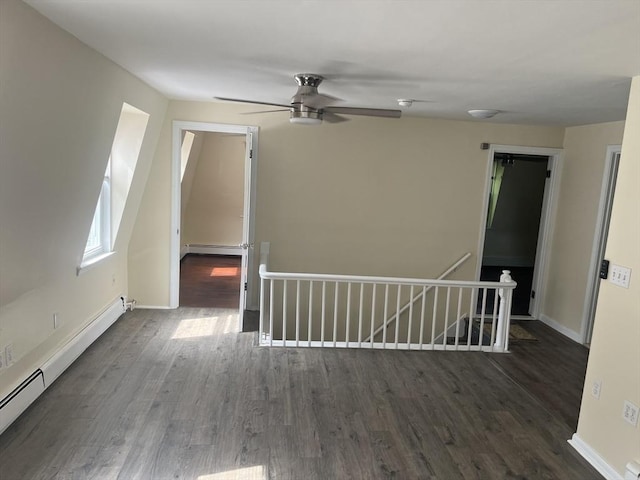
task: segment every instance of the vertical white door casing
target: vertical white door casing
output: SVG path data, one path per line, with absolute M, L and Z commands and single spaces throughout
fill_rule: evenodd
M 247 304 L 248 284 L 248 265 L 252 263 L 254 250 L 253 246 L 253 242 L 250 236 L 251 214 L 253 210 L 250 205 L 251 199 L 252 178 L 254 147 L 253 142 L 254 133 L 250 128 L 246 135 L 245 163 L 244 176 L 244 193 L 243 220 L 241 269 L 240 295 L 239 310 L 239 330 L 242 330 L 243 316 Z
M 238 125 L 198 122 L 173 121 L 171 184 L 170 276 L 169 283 L 170 294 L 169 303 L 169 308 L 177 308 L 179 304 L 180 220 L 181 181 L 180 176 L 180 166 L 182 131 L 187 130 L 222 133 L 242 134 L 246 135 L 245 172 L 244 181 L 243 244 L 253 246 L 254 240 L 256 178 L 258 127 Z M 250 298 L 254 288 L 253 273 L 253 248 L 242 249 L 241 298 L 239 317 L 239 328 L 241 329 L 243 312 L 246 305 L 245 298 Z M 244 288 L 245 282 L 247 286 L 246 293 Z
M 608 145 L 606 152 L 605 163 L 595 230 L 591 259 L 587 281 L 585 300 L 583 311 L 583 318 L 580 336 L 583 344 L 590 342 L 592 333 L 600 281 L 599 275 L 600 265 L 604 256 L 610 218 L 621 151 L 621 145 Z
M 544 303 L 546 284 L 545 274 L 548 261 L 548 249 L 552 235 L 552 231 L 555 219 L 557 201 L 563 158 L 563 150 L 554 148 L 499 145 L 492 144 L 488 150 L 483 207 L 481 215 L 481 224 L 478 248 L 478 257 L 476 273 L 476 279 L 480 279 L 484 246 L 489 198 L 494 157 L 495 153 L 507 153 L 545 156 L 549 157 L 548 167 L 551 171 L 551 175 L 545 186 L 536 253 L 532 288 L 536 293 L 535 299 L 531 299 L 529 311 L 532 318 L 539 318 L 541 307 Z

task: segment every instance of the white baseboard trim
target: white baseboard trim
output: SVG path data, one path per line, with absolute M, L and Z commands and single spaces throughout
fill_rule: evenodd
M 580 438 L 576 432 L 568 442 L 574 449 L 602 475 L 608 480 L 624 480 L 624 478 L 610 465 L 589 445 Z
M 193 244 L 186 244 L 181 249 L 181 258 L 188 253 L 199 254 L 224 255 L 229 255 L 242 256 L 242 248 L 238 246 L 215 245 Z
M 117 298 L 99 315 L 64 345 L 50 358 L 23 381 L 4 398 L 0 402 L 0 434 L 23 413 L 71 364 L 125 312 L 125 296 Z
M 582 343 L 582 336 L 578 333 L 566 327 L 555 320 L 544 314 L 540 314 L 540 320 L 547 325 L 565 336 L 578 343 Z

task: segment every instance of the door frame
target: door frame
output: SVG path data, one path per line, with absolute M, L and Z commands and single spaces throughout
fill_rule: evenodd
M 621 145 L 607 145 L 605 163 L 593 242 L 583 313 L 583 318 L 580 335 L 582 344 L 590 344 L 594 324 L 600 280 L 599 276 L 600 264 L 604 257 L 616 182 L 621 152 Z
M 533 147 L 491 144 L 488 151 L 481 216 L 479 241 L 477 250 L 478 254 L 476 273 L 476 279 L 480 279 L 487 221 L 487 216 L 492 178 L 494 157 L 497 153 L 549 156 L 548 167 L 551 171 L 551 175 L 545 187 L 541 215 L 532 288 L 536 293 L 535 299 L 530 302 L 529 310 L 530 318 L 535 319 L 539 318 L 544 300 L 546 289 L 546 273 L 553 227 L 554 226 L 557 207 L 557 201 L 564 155 L 563 149 L 543 147 Z M 511 318 L 521 318 L 516 315 Z
M 170 277 L 169 281 L 170 295 L 169 308 L 177 308 L 179 304 L 180 256 L 181 185 L 180 170 L 182 131 L 189 130 L 218 133 L 245 134 L 248 143 L 245 156 L 244 201 L 245 213 L 248 207 L 249 215 L 244 214 L 243 229 L 243 239 L 247 237 L 249 245 L 253 245 L 255 237 L 255 216 L 257 172 L 258 132 L 259 128 L 255 126 L 173 120 L 172 127 L 171 203 L 170 240 Z M 246 257 L 247 271 L 242 273 L 241 286 L 242 290 L 246 281 L 246 297 L 252 300 L 255 287 L 254 270 L 254 248 L 242 249 L 242 255 Z M 242 320 L 243 312 L 239 312 L 239 329 L 242 330 Z

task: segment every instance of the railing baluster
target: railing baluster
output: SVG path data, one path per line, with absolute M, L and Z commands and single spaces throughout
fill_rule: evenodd
M 270 298 L 269 311 L 270 311 L 269 316 L 269 344 L 271 348 L 273 345 L 273 332 L 274 324 L 273 326 L 274 318 L 274 280 L 270 280 L 270 289 L 269 294 Z
M 309 347 L 311 346 L 312 332 L 312 324 L 313 302 L 313 288 L 314 282 L 309 280 L 309 288 L 308 311 L 308 325 L 307 346 Z
M 299 342 L 300 320 L 300 280 L 296 280 L 296 320 L 295 343 L 296 347 L 299 347 Z
M 339 300 L 338 302 L 339 292 L 339 284 L 336 280 L 335 284 L 334 297 L 334 313 L 333 336 L 333 347 L 336 348 L 337 338 L 337 326 L 338 310 L 338 306 Z
M 456 324 L 455 335 L 454 346 L 454 350 L 458 350 L 459 338 L 459 334 L 461 314 L 462 302 L 462 296 L 463 288 L 459 286 L 458 291 L 458 302 L 457 307 Z
M 325 338 L 326 308 L 325 309 L 326 301 L 326 283 L 324 280 L 322 283 L 322 293 L 321 316 L 321 347 L 324 347 Z
M 259 325 L 259 344 L 263 344 L 264 332 L 264 323 L 265 301 L 264 297 L 265 285 L 265 279 L 261 278 L 260 301 Z
M 432 325 L 430 343 L 432 351 L 435 347 L 435 334 L 437 315 L 437 311 L 439 291 L 439 287 L 436 285 L 434 295 L 434 301 L 432 317 Z
M 374 344 L 374 334 L 376 303 L 376 296 L 377 284 L 374 283 L 372 287 L 372 297 L 371 314 L 370 331 L 370 335 L 369 340 L 370 348 L 373 348 Z
M 283 339 L 283 346 L 286 346 L 286 342 L 287 318 L 287 280 L 285 279 L 283 283 L 283 331 L 282 335 Z
M 358 348 L 361 348 L 362 340 L 362 333 L 363 311 L 363 304 L 364 284 L 360 282 L 359 310 L 358 329 Z
M 421 351 L 423 349 L 424 341 L 424 323 L 425 319 L 426 297 L 426 286 L 422 286 L 422 296 L 421 313 L 420 324 L 419 341 L 419 345 Z
M 350 325 L 351 301 L 351 292 L 352 284 L 350 281 L 347 285 L 347 302 L 346 321 L 345 336 L 346 348 L 349 348 Z
M 477 298 L 476 290 L 478 290 L 474 287 L 471 292 L 470 300 L 469 317 L 467 329 L 467 350 L 470 350 L 471 343 L 472 331 L 473 322 L 477 307 L 477 301 L 473 301 Z
M 497 332 L 497 324 L 498 306 L 499 294 L 498 289 L 494 289 L 494 298 L 492 314 L 492 324 L 490 346 L 491 344 L 491 351 L 494 351 Z
M 389 284 L 385 284 L 384 308 L 383 324 L 384 328 L 383 329 L 383 348 L 387 349 L 386 348 L 387 330 L 386 320 L 388 317 L 388 302 Z
M 400 310 L 401 288 L 402 288 L 401 284 L 398 284 L 397 289 L 396 313 L 395 328 L 395 338 L 394 347 L 397 351 L 398 347 L 399 336 Z
M 483 294 L 481 311 L 479 331 L 479 337 L 478 344 L 482 350 L 484 332 L 484 325 L 486 310 L 487 290 L 486 286 L 483 289 Z
M 407 341 L 408 349 L 411 349 L 411 335 L 412 331 L 413 309 L 413 302 L 411 302 L 409 308 L 409 317 L 408 324 Z M 411 285 L 410 290 L 410 294 L 409 298 L 414 298 L 414 287 L 415 286 Z
M 446 303 L 445 314 L 444 333 L 443 336 L 443 345 L 446 349 L 447 336 L 448 330 L 448 323 L 450 308 L 450 299 L 451 287 L 447 287 Z

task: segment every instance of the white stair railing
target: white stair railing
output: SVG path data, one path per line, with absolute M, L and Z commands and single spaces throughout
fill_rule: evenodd
M 390 317 L 386 318 L 382 325 L 376 328 L 372 335 L 375 337 L 377 335 L 382 331 L 387 328 L 395 321 L 398 316 L 402 314 L 414 304 L 423 298 L 434 286 L 429 286 L 424 292 L 420 291 L 417 295 L 409 300 L 397 313 Z M 444 279 L 449 275 L 454 272 L 467 260 L 471 257 L 471 253 L 468 252 L 457 261 L 439 276 L 435 280 L 440 280 Z M 364 341 L 369 341 L 371 337 L 367 337 Z
M 260 306 L 260 344 L 265 346 L 320 347 L 419 350 L 455 350 L 503 352 L 508 350 L 508 337 L 512 293 L 516 285 L 505 270 L 500 282 L 490 282 L 321 274 L 269 272 L 268 267 L 268 244 L 262 244 L 261 249 L 260 275 L 261 279 Z M 376 324 L 393 317 L 393 328 L 383 328 L 376 342 Z M 446 333 L 455 324 L 455 335 L 449 338 Z M 433 295 L 426 295 L 427 290 L 433 290 Z M 466 315 L 466 322 L 460 321 Z M 467 312 L 479 312 L 471 315 Z

